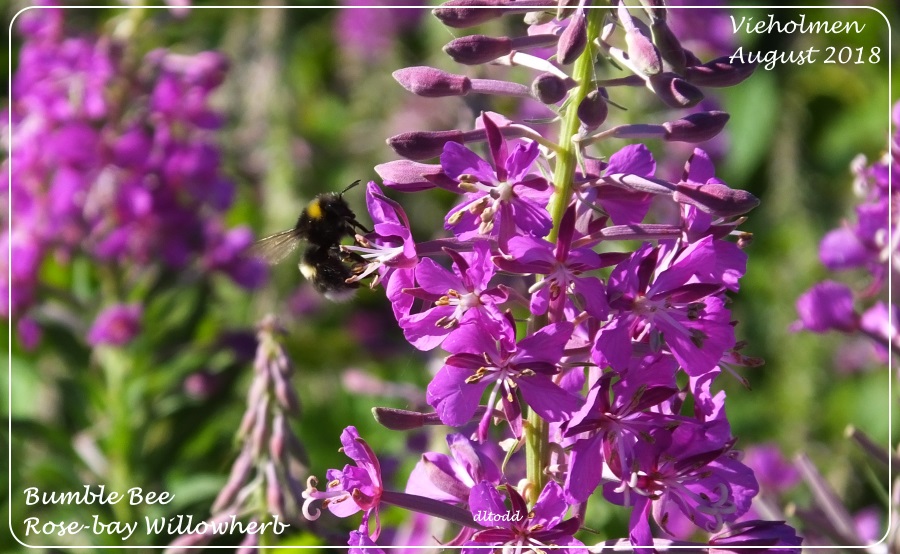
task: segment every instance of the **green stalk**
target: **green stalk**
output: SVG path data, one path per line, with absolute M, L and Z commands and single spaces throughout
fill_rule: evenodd
M 588 43 L 584 51 L 574 63 L 572 78 L 576 81 L 577 85 L 570 93 L 560 132 L 560 140 L 553 180 L 556 189 L 549 208 L 554 225 L 547 238 L 553 243 L 557 240 L 560 222 L 571 197 L 573 181 L 577 162 L 576 147 L 571 139 L 578 132 L 580 124 L 577 114 L 577 108 L 586 95 L 594 88 L 593 81 L 594 61 L 596 50 L 593 40 L 599 36 L 605 10 L 601 8 L 587 8 L 587 33 Z
M 138 485 L 131 466 L 132 432 L 130 415 L 133 409 L 129 404 L 127 385 L 128 374 L 132 372 L 132 364 L 127 355 L 117 348 L 101 346 L 96 349 L 95 354 L 104 374 L 106 390 L 105 407 L 108 420 L 106 452 L 108 465 L 106 480 L 110 490 L 124 495 L 128 489 Z M 112 510 L 119 521 L 128 521 L 133 519 L 129 502 L 123 501 L 112 504 Z
M 605 10 L 601 9 L 586 9 L 588 42 L 584 51 L 575 62 L 572 77 L 579 84 L 571 91 L 562 120 L 559 144 L 553 182 L 556 189 L 549 208 L 553 222 L 553 227 L 547 238 L 552 242 L 557 242 L 561 220 L 570 201 L 577 162 L 577 148 L 571 139 L 579 130 L 580 123 L 577 114 L 577 108 L 586 95 L 594 88 L 593 79 L 595 48 L 593 42 L 599 35 Z M 526 423 L 524 428 L 525 436 L 527 478 L 531 486 L 526 491 L 526 500 L 533 504 L 547 483 L 547 477 L 544 471 L 549 463 L 549 425 L 533 410 L 529 409 Z M 542 327 L 547 322 L 535 320 L 535 329 Z

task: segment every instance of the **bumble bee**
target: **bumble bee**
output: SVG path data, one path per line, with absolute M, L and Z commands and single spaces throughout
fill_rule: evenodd
M 260 240 L 252 247 L 252 254 L 273 265 L 281 262 L 304 241 L 308 244 L 299 265 L 300 272 L 311 281 L 315 290 L 330 300 L 337 301 L 345 300 L 352 296 L 359 285 L 355 282 L 350 283 L 346 281 L 357 273 L 353 265 L 365 261 L 356 254 L 342 251 L 340 245 L 343 238 L 355 236 L 357 230 L 370 233 L 357 219 L 342 195 L 360 183 L 356 181 L 339 193 L 322 193 L 309 202 L 300 215 L 294 228 L 271 235 Z

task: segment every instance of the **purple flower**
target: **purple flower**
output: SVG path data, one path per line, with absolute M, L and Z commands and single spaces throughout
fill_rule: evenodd
M 723 300 L 717 294 L 724 288 L 718 276 L 722 273 L 712 237 L 708 236 L 682 250 L 664 250 L 645 244 L 628 260 L 617 265 L 610 276 L 607 292 L 613 317 L 598 333 L 592 354 L 594 361 L 601 367 L 608 365 L 619 372 L 626 369 L 632 354 L 633 340 L 650 341 L 651 345 L 663 343 L 689 375 L 699 375 L 712 370 L 726 351 L 735 344 L 734 330 Z
M 611 184 L 624 176 L 635 175 L 641 177 L 652 177 L 656 169 L 656 164 L 648 148 L 644 144 L 627 145 L 610 156 L 609 161 L 605 163 L 592 159 L 584 160 L 587 174 L 582 176 L 587 182 L 580 187 L 581 193 L 576 199 L 577 221 L 576 227 L 585 235 L 595 230 L 591 222 L 598 219 L 596 205 L 600 205 L 615 225 L 639 224 L 648 212 L 653 195 L 649 193 L 629 190 Z
M 453 273 L 449 272 L 428 258 L 423 259 L 415 269 L 415 278 L 419 285 L 417 289 L 404 289 L 409 293 L 424 299 L 430 306 L 420 312 L 402 318 L 399 322 L 408 341 L 419 350 L 430 350 L 441 344 L 448 335 L 470 323 L 485 331 L 499 328 L 503 317 L 496 305 L 506 301 L 507 294 L 499 288 L 487 288 L 496 269 L 490 260 L 490 247 L 486 240 L 474 243 L 472 253 L 460 253 L 447 249 L 446 253 L 453 259 Z
M 447 502 L 463 504 L 467 503 L 472 487 L 483 481 L 496 485 L 500 483 L 502 476 L 498 467 L 478 446 L 461 434 L 455 433 L 446 437 L 451 456 L 435 452 L 425 452 L 409 476 L 406 492 Z
M 801 548 L 782 548 L 788 546 L 801 546 L 802 538 L 797 535 L 796 530 L 782 521 L 767 521 L 753 520 L 729 524 L 727 528 L 712 537 L 709 542 L 710 553 L 731 553 L 738 554 L 749 551 L 762 551 L 793 554 L 801 553 Z M 779 547 L 776 549 L 769 550 L 764 547 Z M 739 548 L 729 549 L 731 545 Z
M 798 471 L 791 463 L 786 460 L 777 446 L 773 444 L 761 444 L 747 448 L 744 463 L 753 470 L 762 490 L 774 493 L 782 492 L 796 485 L 800 479 L 800 475 Z
M 674 362 L 669 357 L 659 357 L 646 364 L 630 369 L 625 377 L 613 383 L 614 374 L 608 373 L 601 376 L 590 389 L 584 407 L 575 414 L 566 426 L 565 437 L 575 436 L 579 439 L 572 448 L 565 488 L 567 496 L 573 503 L 586 501 L 601 482 L 601 472 L 596 469 L 606 460 L 616 456 L 624 468 L 630 466 L 635 456 L 635 445 L 649 436 L 653 429 L 670 427 L 676 420 L 670 416 L 659 413 L 650 413 L 650 409 L 673 396 L 679 390 L 674 386 Z
M 796 307 L 801 320 L 793 325 L 794 330 L 804 329 L 818 333 L 822 333 L 832 330 L 850 332 L 858 328 L 858 317 L 854 310 L 853 301 L 853 294 L 848 286 L 832 281 L 826 281 L 816 285 L 798 299 Z
M 12 177 L 0 194 L 2 203 L 14 210 L 11 246 L 14 258 L 12 282 L 2 284 L 13 289 L 12 306 L 4 306 L 7 313 L 18 318 L 40 299 L 33 297 L 43 256 L 52 255 L 64 265 L 77 255 L 102 260 L 118 271 L 136 273 L 145 265 L 178 270 L 198 260 L 201 269 L 226 273 L 245 288 L 257 287 L 266 276 L 257 262 L 241 257 L 241 245 L 249 242 L 245 231 L 226 229 L 221 215 L 233 202 L 234 186 L 221 172 L 221 155 L 212 133 L 223 121 L 209 103 L 210 94 L 223 80 L 227 66 L 224 57 L 214 51 L 185 56 L 158 49 L 146 55 L 141 64 L 123 64 L 123 56 L 114 41 L 89 36 L 65 37 L 64 10 L 50 8 L 29 11 L 18 28 L 25 36 L 13 85 L 9 114 L 17 147 L 3 163 L 3 173 L 12 166 Z M 131 66 L 141 67 L 140 74 L 129 73 Z
M 351 548 L 349 550 L 349 554 L 385 554 L 384 550 L 377 547 L 378 545 L 365 533 L 358 531 L 351 531 L 348 542 L 348 544 Z
M 88 343 L 93 346 L 105 345 L 118 346 L 123 346 L 129 343 L 140 331 L 140 321 L 142 313 L 142 307 L 137 304 L 117 304 L 108 307 L 99 313 L 88 333 L 87 338 Z
M 355 427 L 349 425 L 341 434 L 342 451 L 355 462 L 355 466 L 346 465 L 343 470 L 329 469 L 326 474 L 328 482 L 326 491 L 317 490 L 317 478 L 310 476 L 307 482 L 307 489 L 301 494 L 305 500 L 302 510 L 305 517 L 310 520 L 318 519 L 321 512 L 318 508 L 314 513 L 310 512 L 310 507 L 316 500 L 323 500 L 322 505 L 338 517 L 347 517 L 364 510 L 360 531 L 365 529 L 372 540 L 376 540 L 380 533 L 379 505 L 383 487 L 379 462 L 371 448 L 359 435 Z M 368 531 L 370 518 L 375 515 L 375 530 Z
M 871 254 L 854 229 L 846 226 L 827 232 L 820 243 L 819 252 L 820 259 L 825 267 L 833 271 L 844 270 L 863 266 L 870 261 Z
M 0 277 L 0 296 L 3 308 L 3 315 L 10 319 L 22 315 L 34 301 L 39 272 L 44 253 L 41 241 L 23 229 L 15 229 L 11 235 L 5 230 L 0 234 L 0 245 L 5 252 L 9 252 L 13 263 L 11 267 L 7 264 L 9 259 L 5 255 L 0 263 L 0 269 L 2 273 Z
M 487 529 L 476 532 L 462 549 L 463 554 L 476 554 L 484 552 L 484 548 L 467 548 L 486 545 L 503 546 L 503 551 L 512 548 L 518 550 L 534 550 L 544 546 L 565 546 L 570 548 L 553 549 L 553 551 L 569 554 L 587 554 L 587 550 L 581 542 L 572 536 L 578 531 L 581 521 L 576 517 L 564 519 L 569 507 L 565 500 L 561 487 L 552 480 L 544 488 L 533 507 L 529 510 L 522 496 L 510 484 L 505 487 L 511 505 L 507 508 L 501 496 L 492 484 L 485 481 L 473 487 L 469 499 L 469 506 L 475 520 L 485 525 L 495 525 Z
M 402 31 L 416 28 L 426 11 L 421 9 L 378 9 L 394 5 L 383 0 L 345 0 L 340 3 L 350 8 L 336 10 L 336 18 L 334 32 L 336 44 L 346 52 L 368 63 L 372 63 L 388 52 L 393 40 Z M 367 9 L 363 6 L 374 6 Z
M 695 148 L 686 162 L 680 181 L 676 184 L 673 199 L 680 204 L 687 237 L 692 242 L 701 239 L 711 233 L 714 217 L 727 217 L 745 213 L 760 204 L 757 198 L 745 191 L 734 190 L 715 176 L 715 168 L 709 153 L 699 148 Z M 729 245 L 735 249 L 735 244 L 717 240 L 717 244 Z
M 219 221 L 211 220 L 206 226 L 206 236 L 207 250 L 204 254 L 202 262 L 207 271 L 221 271 L 227 274 L 239 285 L 247 289 L 254 289 L 260 287 L 266 282 L 268 275 L 267 267 L 260 260 L 245 255 L 246 250 L 253 242 L 253 235 L 247 227 L 241 227 L 225 230 Z
M 690 424 L 686 422 L 671 432 L 660 428 L 653 433 L 651 441 L 640 441 L 635 446 L 635 461 L 629 466 L 621 466 L 617 458 L 610 458 L 610 468 L 621 480 L 620 484 L 609 483 L 604 485 L 604 497 L 616 504 L 633 506 L 630 524 L 630 540 L 634 546 L 652 545 L 649 521 L 650 515 L 665 530 L 670 511 L 677 510 L 706 532 L 716 532 L 726 522 L 734 521 L 749 510 L 751 498 L 758 493 L 758 486 L 751 470 L 736 460 L 730 450 L 733 440 L 723 435 L 724 426 Z
M 362 257 L 367 263 L 364 269 L 351 279 L 358 281 L 377 271 L 377 275 L 370 285 L 383 284 L 397 320 L 409 315 L 414 299 L 411 295 L 405 294 L 403 290 L 414 287 L 415 268 L 419 261 L 415 243 L 412 238 L 408 218 L 400 205 L 384 196 L 375 183 L 370 181 L 367 186 L 366 199 L 368 210 L 374 225 L 373 231 L 360 239 L 361 245 L 342 247 Z
M 559 372 L 558 364 L 563 354 L 563 350 L 573 331 L 572 323 L 565 322 L 551 324 L 516 343 L 514 322 L 508 320 L 497 336 L 476 325 L 464 326 L 444 342 L 444 349 L 451 353 L 428 387 L 427 400 L 436 410 L 443 423 L 453 426 L 463 425 L 472 417 L 485 390 L 491 386 L 486 412 L 479 425 L 477 434 L 480 442 L 485 440 L 494 405 L 499 399 L 505 415 L 516 437 L 522 437 L 521 410 L 516 392 L 518 388 L 526 404 L 547 421 L 558 421 L 570 416 L 581 406 L 581 398 L 559 387 L 551 378 Z
M 572 304 L 568 300 L 570 294 L 578 299 L 578 305 L 598 320 L 606 319 L 608 311 L 605 289 L 597 277 L 581 275 L 601 267 L 601 256 L 588 247 L 571 248 L 575 230 L 575 211 L 571 207 L 565 214 L 561 223 L 558 239 L 555 246 L 543 239 L 530 236 L 517 236 L 509 240 L 506 253 L 493 258 L 495 264 L 502 270 L 523 275 L 536 274 L 545 276 L 529 288 L 531 295 L 530 309 L 532 314 L 543 314 L 550 310 L 551 320 L 558 321 L 563 319 L 563 309 Z
M 16 329 L 19 342 L 26 351 L 32 351 L 37 348 L 42 337 L 42 331 L 38 324 L 31 317 L 21 317 L 16 324 Z
M 540 154 L 537 142 L 517 144 L 512 153 L 508 153 L 507 144 L 496 125 L 485 113 L 481 118 L 488 138 L 493 165 L 458 143 L 446 142 L 441 158 L 441 165 L 446 175 L 460 184 L 460 188 L 467 191 L 462 202 L 447 215 L 445 227 L 463 241 L 479 237 L 497 237 L 502 246 L 518 232 L 536 236 L 544 236 L 550 231 L 552 223 L 546 207 L 550 194 L 549 185 L 543 177 L 528 174 Z

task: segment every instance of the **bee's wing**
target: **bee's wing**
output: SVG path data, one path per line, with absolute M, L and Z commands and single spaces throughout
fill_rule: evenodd
M 259 240 L 251 247 L 250 252 L 251 255 L 265 261 L 271 265 L 278 264 L 294 251 L 301 242 L 294 229 L 291 229 L 271 235 Z

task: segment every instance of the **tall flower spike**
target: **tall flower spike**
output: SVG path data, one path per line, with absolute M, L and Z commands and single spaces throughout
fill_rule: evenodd
M 290 380 L 295 369 L 276 338 L 281 331 L 274 317 L 269 315 L 260 322 L 257 336 L 258 344 L 254 366 L 254 378 L 248 393 L 247 407 L 238 431 L 238 437 L 242 444 L 241 452 L 233 464 L 228 479 L 211 507 L 212 517 L 206 522 L 210 525 L 221 520 L 235 518 L 234 514 L 247 514 L 274 519 L 277 525 L 287 525 L 282 521 L 296 519 L 303 503 L 302 488 L 295 474 L 305 470 L 306 453 L 304 447 L 291 428 L 290 418 L 299 414 L 300 404 Z M 207 544 L 215 538 L 215 533 L 184 535 L 172 542 L 171 547 Z M 258 536 L 251 533 L 247 538 L 258 540 Z
M 563 0 L 546 12 L 528 0 L 452 0 L 434 11 L 449 26 L 466 27 L 527 9 L 528 37 L 461 36 L 443 49 L 458 64 L 480 65 L 485 78 L 495 65 L 533 71 L 529 94 L 543 103 L 553 129 L 531 128 L 496 113 L 483 113 L 473 130 L 415 131 L 392 137 L 388 142 L 402 156 L 421 162 L 439 155 L 440 165 L 398 161 L 378 167 L 387 187 L 408 192 L 438 187 L 463 195 L 444 220 L 452 236 L 414 245 L 421 259 L 408 286 L 387 291 L 408 341 L 420 350 L 441 346 L 449 354 L 427 388 L 427 399 L 435 413 L 380 408 L 375 417 L 391 429 L 417 429 L 435 425 L 476 426 L 474 435 L 487 450 L 490 420 L 506 420 L 514 437 L 500 444 L 509 453 L 501 476 L 478 483 L 480 460 L 460 434 L 453 457 L 427 452 L 415 468 L 409 491 L 424 491 L 444 507 L 428 506 L 428 513 L 463 524 L 463 530 L 446 545 L 521 550 L 560 545 L 569 551 L 584 551 L 572 538 L 581 517 L 564 520 L 569 501 L 579 501 L 576 513 L 583 515 L 601 481 L 609 500 L 633 507 L 629 544 L 652 545 L 650 518 L 670 532 L 677 518 L 689 518 L 709 533 L 745 513 L 756 487 L 746 467 L 736 463 L 722 393 L 713 394 L 713 381 L 730 365 L 754 365 L 755 359 L 739 354 L 725 292 L 736 291 L 747 262 L 739 244 L 726 240 L 758 200 L 717 180 L 707 154 L 696 149 L 680 182 L 669 182 L 655 175 L 657 165 L 645 144 L 629 144 L 605 160 L 590 150 L 594 143 L 616 139 L 695 143 L 711 139 L 723 130 L 729 114 L 719 111 L 673 115 L 665 123 L 607 123 L 618 118 L 610 109 L 632 87 L 647 87 L 669 108 L 695 107 L 705 96 L 701 88 L 740 82 L 753 69 L 721 60 L 705 63 L 683 48 L 669 26 L 662 0 L 642 0 L 649 23 L 617 1 L 618 12 L 589 9 L 589 2 Z M 519 87 L 416 66 L 397 72 L 398 81 L 418 95 L 520 94 Z M 524 521 L 465 522 L 456 510 L 467 492 L 474 520 L 508 510 L 529 514 Z M 672 223 L 647 222 L 652 201 L 674 207 Z M 597 57 L 613 57 L 627 74 L 604 80 Z M 424 500 L 384 491 L 383 501 L 416 510 Z M 524 446 L 526 467 L 520 491 L 510 484 L 523 477 L 514 452 Z M 636 251 L 610 246 L 611 241 L 639 241 Z M 438 263 L 443 253 L 453 262 L 452 272 Z M 874 333 L 882 324 L 877 312 L 869 323 Z M 486 143 L 486 156 L 474 153 L 475 143 Z M 679 372 L 687 373 L 687 386 L 678 388 Z M 509 507 L 494 485 L 507 489 Z M 581 398 L 586 384 L 590 389 L 587 406 Z M 613 266 L 608 278 L 599 272 Z M 529 406 L 527 425 L 522 404 Z

